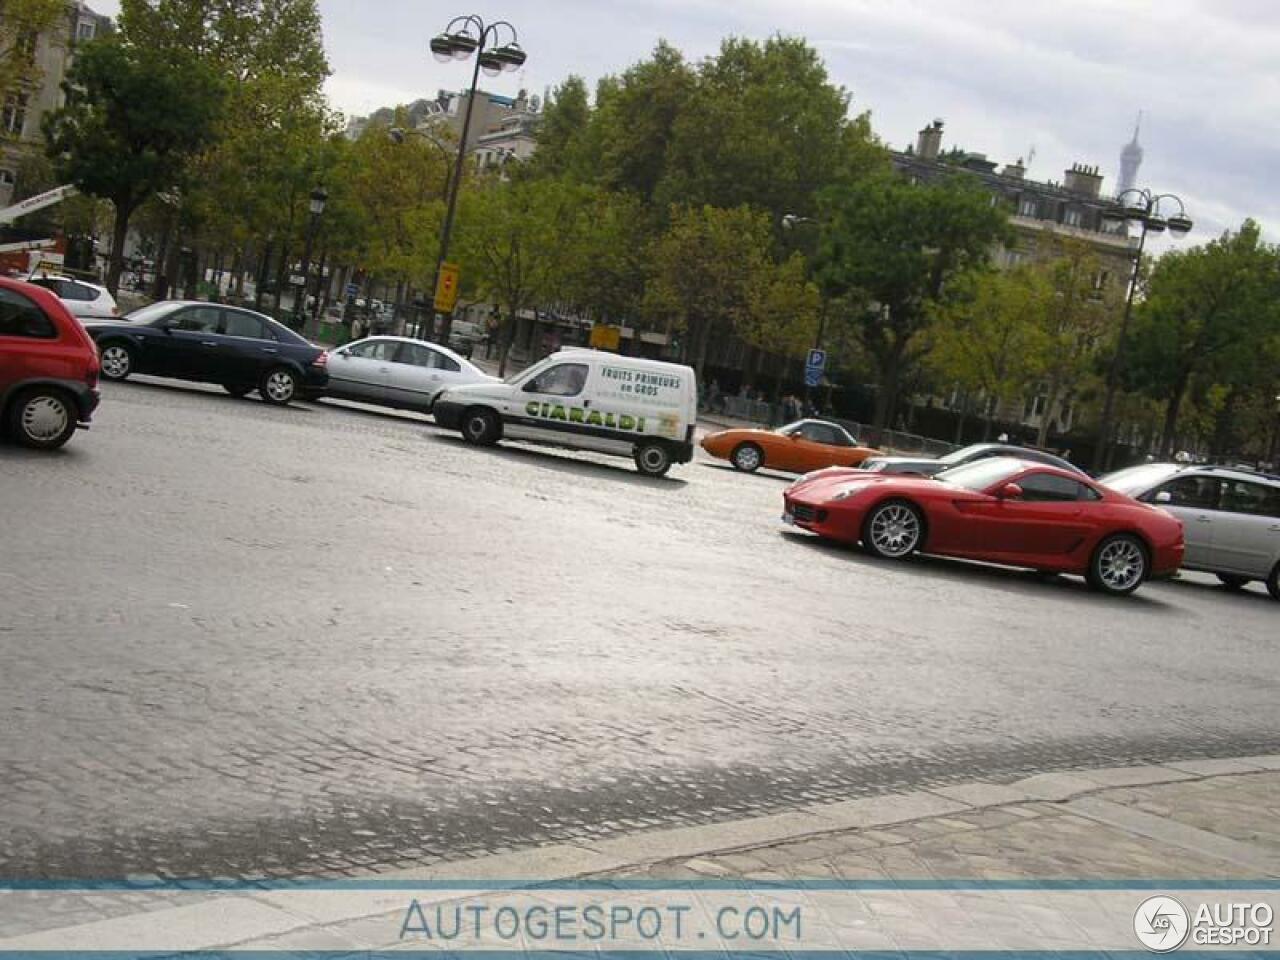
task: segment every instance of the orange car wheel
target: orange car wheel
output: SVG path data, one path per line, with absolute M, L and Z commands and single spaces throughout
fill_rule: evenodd
M 749 442 L 744 442 L 735 447 L 730 456 L 730 460 L 735 469 L 748 473 L 752 473 L 763 467 L 765 460 L 763 450 L 756 444 Z

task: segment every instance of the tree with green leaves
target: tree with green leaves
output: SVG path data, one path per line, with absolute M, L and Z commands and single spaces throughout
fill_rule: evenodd
M 1165 404 L 1160 450 L 1166 455 L 1173 453 L 1182 407 L 1196 381 L 1228 384 L 1243 378 L 1260 346 L 1273 337 L 1280 321 L 1280 250 L 1262 240 L 1260 227 L 1248 219 L 1237 229 L 1199 247 L 1166 253 L 1156 262 L 1148 286 L 1147 297 L 1136 312 L 1134 326 L 1125 345 L 1129 382 Z
M 589 206 L 590 189 L 562 179 L 503 180 L 489 177 L 464 193 L 456 238 L 458 257 L 463 269 L 463 285 L 499 305 L 501 312 L 499 374 L 504 376 L 517 327 L 525 324 L 525 313 L 544 303 L 565 299 L 570 252 L 575 249 Z
M 1006 272 L 976 271 L 955 281 L 950 300 L 938 308 L 935 319 L 924 339 L 928 347 L 927 364 L 940 381 L 958 387 L 962 396 L 981 395 L 984 440 L 989 438 L 993 419 L 1003 401 L 1023 396 L 1039 374 L 1045 339 L 1043 321 L 1054 293 L 1042 273 L 1027 266 Z
M 876 426 L 883 428 L 891 422 L 904 381 L 923 356 L 927 344 L 922 334 L 954 291 L 956 281 L 987 264 L 991 250 L 1009 237 L 1005 211 L 993 206 L 989 194 L 963 173 L 935 183 L 914 184 L 895 173 L 876 173 L 828 188 L 820 195 L 821 222 L 815 277 L 826 296 L 847 298 L 861 308 L 841 319 L 851 325 L 877 371 Z
M 193 158 L 213 142 L 226 91 L 220 77 L 199 59 L 127 43 L 116 37 L 87 42 L 79 51 L 64 83 L 65 106 L 45 117 L 46 146 L 60 176 L 87 194 L 110 201 L 114 209 L 113 244 L 106 285 L 113 293 L 117 292 L 130 217 L 143 202 L 161 192 L 182 185 Z
M 769 216 L 745 206 L 730 209 L 702 206 L 677 209 L 672 213 L 670 227 L 655 242 L 649 252 L 651 271 L 645 291 L 645 311 L 653 318 L 665 324 L 668 334 L 680 334 L 682 360 L 691 363 L 702 377 L 711 340 L 747 326 L 754 312 L 762 278 L 772 266 L 769 256 L 771 233 Z
M 1042 240 L 1041 255 L 1048 257 L 1031 267 L 1043 280 L 1051 295 L 1045 298 L 1040 324 L 1042 334 L 1037 376 L 1044 388 L 1045 403 L 1038 431 L 1037 446 L 1047 445 L 1051 425 L 1081 386 L 1089 380 L 1096 366 L 1099 351 L 1109 332 L 1118 326 L 1125 287 L 1106 277 L 1100 257 L 1083 241 L 1046 235 Z
M 747 204 L 775 215 L 811 212 L 816 187 L 834 179 L 845 153 L 850 97 L 846 90 L 831 83 L 817 52 L 802 39 L 774 36 L 762 43 L 737 37 L 724 41 L 718 55 L 701 62 L 686 100 L 672 122 L 657 199 L 662 203 L 705 204 L 726 208 Z

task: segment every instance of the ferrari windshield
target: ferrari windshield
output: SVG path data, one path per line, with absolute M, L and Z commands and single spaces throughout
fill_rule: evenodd
M 1132 496 L 1140 494 L 1178 472 L 1181 467 L 1173 464 L 1156 463 L 1135 466 L 1106 475 L 1098 482 L 1119 492 Z
M 977 491 L 985 490 L 1021 472 L 1026 467 L 1023 462 L 1013 458 L 1000 457 L 981 460 L 941 472 L 935 476 L 935 480 Z

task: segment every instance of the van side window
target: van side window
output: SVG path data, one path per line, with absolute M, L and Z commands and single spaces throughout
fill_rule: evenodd
M 585 386 L 589 370 L 588 365 L 579 363 L 563 363 L 551 367 L 539 374 L 524 386 L 524 392 L 536 393 L 550 396 L 571 397 L 579 395 Z

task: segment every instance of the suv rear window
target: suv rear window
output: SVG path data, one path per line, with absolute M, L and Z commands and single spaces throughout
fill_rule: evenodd
M 6 336 L 45 339 L 56 339 L 57 331 L 53 323 L 35 303 L 24 296 L 9 289 L 0 288 L 0 336 Z

